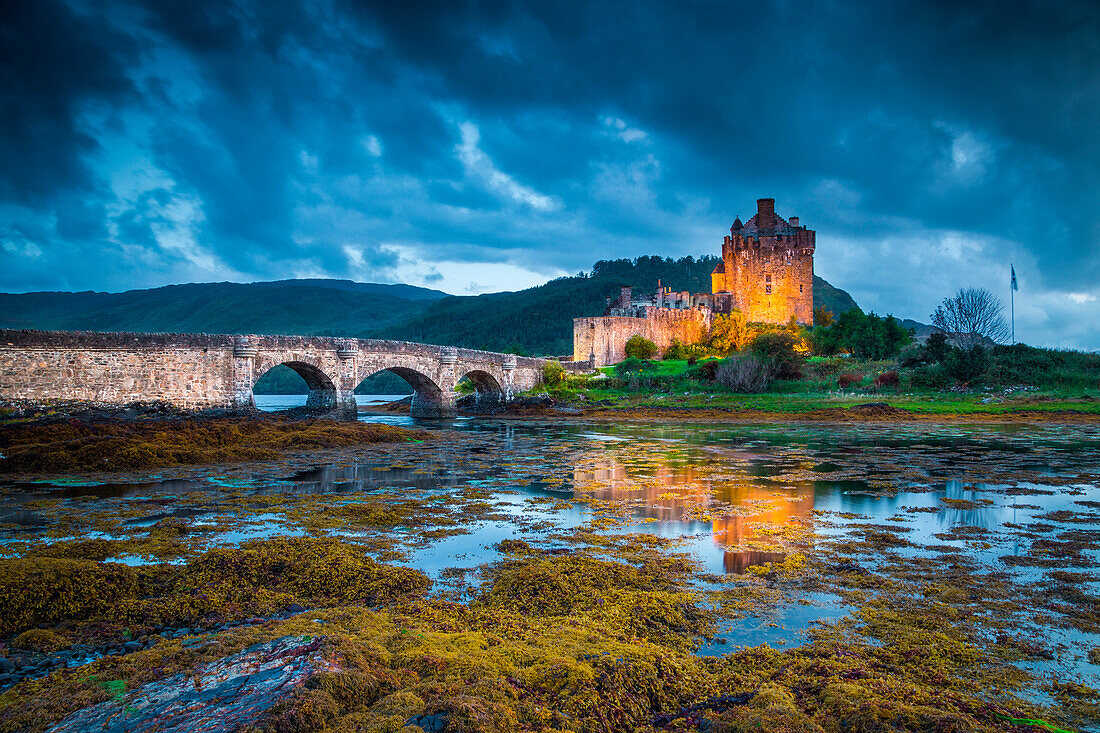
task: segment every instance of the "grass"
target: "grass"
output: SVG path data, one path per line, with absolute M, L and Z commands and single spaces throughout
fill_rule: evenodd
M 1062 413 L 1070 411 L 1086 415 L 1100 415 L 1100 400 L 1096 387 L 1068 388 L 1055 386 L 1018 388 L 993 387 L 951 390 L 938 390 L 914 386 L 903 369 L 898 387 L 874 387 L 875 376 L 898 369 L 895 361 L 861 361 L 850 359 L 812 357 L 805 362 L 803 379 L 773 381 L 767 392 L 756 394 L 735 393 L 700 376 L 701 361 L 693 366 L 682 360 L 651 361 L 643 371 L 623 376 L 613 366 L 601 367 L 603 378 L 573 377 L 548 391 L 566 403 L 580 403 L 605 410 L 620 411 L 653 408 L 695 410 L 706 409 L 788 414 L 801 414 L 824 410 L 834 411 L 870 402 L 883 403 L 918 416 L 994 416 L 1021 413 Z M 1079 375 L 1070 381 L 1075 385 L 1095 382 L 1098 377 L 1090 373 Z M 838 378 L 841 373 L 859 378 L 843 390 L 838 387 Z M 1054 375 L 1060 383 L 1065 381 L 1064 375 Z

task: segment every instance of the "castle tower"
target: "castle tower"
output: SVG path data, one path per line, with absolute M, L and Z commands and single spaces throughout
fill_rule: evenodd
M 816 232 L 800 225 L 797 216 L 788 221 L 775 214 L 774 198 L 757 199 L 757 213 L 744 224 L 737 218 L 723 242 L 722 260 L 712 273 L 712 293 L 727 296 L 715 299 L 716 309 L 724 312 L 736 307 L 744 313 L 748 322 L 787 323 L 793 315 L 799 323 L 809 324 L 813 323 L 813 260 Z

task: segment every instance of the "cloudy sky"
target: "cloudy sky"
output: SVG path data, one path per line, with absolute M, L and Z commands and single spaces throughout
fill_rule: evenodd
M 854 295 L 863 308 L 924 320 L 940 298 L 963 286 L 988 286 L 1008 301 L 1008 262 L 1018 270 L 1017 333 L 1031 343 L 1100 349 L 1100 6 L 1094 2 L 897 2 L 830 0 L 800 2 L 449 2 L 159 2 L 14 0 L 0 27 L 0 291 L 119 290 L 181 282 L 324 276 L 424 285 L 460 294 L 527 287 L 609 258 L 716 254 L 734 215 L 749 216 L 762 195 L 818 232 L 816 272 Z

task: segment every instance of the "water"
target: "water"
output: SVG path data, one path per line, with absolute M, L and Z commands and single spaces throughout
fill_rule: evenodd
M 1099 431 L 1085 427 L 1051 427 L 735 425 L 678 423 L 522 421 L 483 419 L 417 420 L 407 416 L 363 413 L 359 419 L 461 433 L 465 442 L 365 449 L 346 458 L 310 460 L 274 472 L 245 466 L 127 480 L 0 484 L 0 548 L 13 555 L 40 538 L 137 538 L 162 517 L 184 518 L 201 532 L 204 545 L 233 545 L 252 538 L 324 533 L 377 540 L 379 530 L 326 525 L 319 520 L 350 501 L 438 500 L 440 518 L 455 507 L 491 506 L 457 515 L 458 527 L 433 535 L 422 526 L 398 526 L 384 534 L 403 561 L 437 578 L 445 568 L 472 569 L 500 558 L 493 545 L 509 537 L 541 543 L 602 517 L 607 532 L 652 534 L 676 540 L 714 579 L 743 577 L 749 567 L 789 556 L 788 539 L 801 537 L 810 557 L 849 557 L 870 570 L 897 568 L 912 560 L 963 557 L 1016 583 L 1021 591 L 1065 587 L 1057 572 L 1078 573 L 1074 588 L 1094 599 L 1100 588 L 1091 574 L 1100 553 Z M 727 624 L 722 634 L 732 645 L 795 644 L 814 622 L 839 618 L 853 610 L 831 592 L 809 593 Z M 1081 658 L 1081 651 L 1100 644 L 1100 637 L 1073 627 L 1055 613 L 1049 623 L 1036 616 L 1034 630 L 1093 685 L 1100 670 Z M 257 396 L 261 409 L 282 409 L 304 403 L 304 396 Z M 258 512 L 238 512 L 241 497 L 284 497 Z M 871 549 L 850 544 L 867 537 L 883 544 Z M 154 559 L 132 554 L 116 559 L 133 564 Z M 709 645 L 701 653 L 721 653 L 730 647 Z M 94 528 L 85 519 L 90 509 L 97 512 Z
M 254 395 L 256 406 L 261 411 L 270 412 L 291 409 L 305 406 L 307 395 L 302 394 L 298 395 Z M 355 397 L 357 405 L 364 406 L 383 404 L 408 397 L 409 395 L 357 395 Z

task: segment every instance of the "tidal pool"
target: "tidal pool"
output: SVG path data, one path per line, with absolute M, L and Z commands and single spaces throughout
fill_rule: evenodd
M 117 542 L 120 563 L 179 562 L 209 549 L 261 537 L 335 536 L 363 543 L 380 559 L 422 570 L 455 599 L 470 591 L 482 567 L 500 559 L 499 542 L 518 539 L 551 550 L 573 547 L 587 535 L 656 535 L 696 562 L 696 586 L 721 610 L 728 590 L 751 588 L 753 601 L 727 610 L 718 632 L 698 652 L 716 656 L 737 647 L 798 645 L 807 629 L 863 613 L 868 605 L 909 594 L 935 600 L 957 620 L 960 613 L 1037 677 L 1028 692 L 1038 700 L 1051 680 L 1074 680 L 1096 688 L 1100 622 L 1097 566 L 1100 538 L 1100 430 L 1081 426 L 766 425 L 470 419 L 434 421 L 364 413 L 360 419 L 435 429 L 458 437 L 429 444 L 331 452 L 278 466 L 243 465 L 153 474 L 0 484 L 0 552 L 12 558 L 45 546 L 94 538 Z

